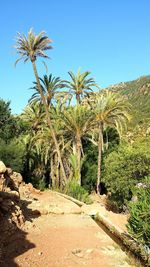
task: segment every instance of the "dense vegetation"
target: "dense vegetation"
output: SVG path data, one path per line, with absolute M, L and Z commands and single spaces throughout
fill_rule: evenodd
M 145 178 L 150 172 L 150 158 L 149 145 L 148 138 L 138 138 L 135 142 L 131 144 L 125 143 L 118 146 L 116 150 L 110 153 L 106 158 L 104 164 L 104 173 L 103 178 L 106 184 L 108 189 L 111 193 L 111 201 L 120 209 L 122 209 L 132 197 L 134 188 L 136 184 L 142 182 Z
M 150 246 L 150 209 L 149 211 L 150 203 L 150 176 L 149 176 L 142 182 L 144 183 L 139 183 L 135 189 L 134 188 L 135 194 L 138 198 L 138 201 L 129 203 L 129 210 L 131 215 L 129 220 L 128 227 L 130 233 L 143 244 L 144 244 L 147 251 Z
M 119 211 L 129 208 L 131 215 L 129 223 L 129 228 L 136 238 L 140 238 L 141 241 L 149 246 L 146 236 L 149 236 L 148 218 L 149 214 L 147 210 L 149 204 L 148 199 L 149 193 L 149 189 L 140 189 L 137 193 L 137 183 L 145 183 L 145 177 L 149 175 L 150 171 L 150 153 L 148 145 L 150 140 L 149 135 L 150 131 L 149 124 L 150 112 L 149 107 L 150 97 L 150 76 L 143 77 L 135 81 L 119 84 L 103 90 L 98 90 L 99 87 L 88 71 L 82 73 L 79 69 L 76 75 L 71 71 L 68 72 L 69 75 L 66 81 L 59 77 L 54 77 L 52 73 L 39 78 L 36 63 L 37 57 L 48 57 L 45 53 L 47 49 L 52 49 L 51 42 L 43 32 L 36 36 L 31 29 L 28 36 L 18 34 L 16 49 L 20 56 L 18 61 L 22 59 L 25 61 L 30 60 L 32 64 L 35 76 L 35 80 L 31 86 L 33 90 L 33 94 L 29 100 L 29 104 L 25 108 L 21 115 L 13 116 L 10 109 L 10 103 L 0 99 L 0 159 L 4 161 L 7 166 L 9 166 L 23 174 L 25 181 L 31 182 L 37 187 L 43 189 L 49 187 L 60 190 L 77 198 L 84 201 L 89 201 L 88 194 L 94 190 L 98 193 L 108 192 L 110 202 Z M 133 203 L 130 201 L 137 195 L 137 202 Z M 140 229 L 140 236 L 137 235 L 137 229 Z M 141 225 L 142 217 L 144 218 L 142 228 Z M 143 199 L 146 199 L 143 206 Z

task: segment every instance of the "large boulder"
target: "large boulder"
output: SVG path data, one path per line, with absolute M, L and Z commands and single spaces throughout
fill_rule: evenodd
M 5 164 L 1 161 L 0 162 L 0 174 L 4 174 L 6 172 L 6 168 Z

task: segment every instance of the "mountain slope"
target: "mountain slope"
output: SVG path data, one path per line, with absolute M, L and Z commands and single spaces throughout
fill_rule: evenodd
M 132 105 L 133 111 L 133 126 L 138 125 L 142 125 L 147 128 L 150 122 L 150 75 L 148 76 L 143 76 L 135 80 L 128 82 L 124 82 L 117 84 L 111 86 L 106 89 L 108 89 L 113 91 L 118 92 L 124 95 L 126 99 L 128 99 Z

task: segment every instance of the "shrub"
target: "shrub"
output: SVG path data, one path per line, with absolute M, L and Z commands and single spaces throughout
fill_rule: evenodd
M 33 176 L 35 177 L 31 177 L 31 179 L 30 179 L 33 186 L 38 189 L 42 191 L 43 191 L 47 188 L 45 178 L 41 178 L 37 177 Z
M 138 182 L 143 181 L 143 177 L 147 176 L 150 172 L 150 153 L 148 144 L 149 142 L 148 138 L 144 139 L 137 140 L 134 144 L 130 145 L 125 144 L 119 146 L 117 151 L 114 151 L 107 156 L 104 164 L 103 179 L 108 189 L 111 193 L 111 201 L 116 204 L 116 206 L 121 210 L 125 204 L 131 199 L 132 195 L 132 189 Z
M 150 204 L 150 176 L 145 179 L 144 185 L 145 183 L 147 187 L 145 188 L 136 188 L 134 191 L 134 193 L 137 197 L 137 201 L 135 202 L 130 202 L 128 205 L 130 213 L 130 217 L 128 221 L 128 225 L 127 225 L 129 233 L 142 243 L 150 248 L 150 208 L 149 210 Z
M 21 172 L 23 171 L 24 159 L 24 155 L 25 151 L 24 150 L 24 146 L 20 144 L 15 140 L 12 140 L 9 144 L 5 143 L 5 141 L 1 140 L 0 141 L 0 160 L 2 160 L 5 164 L 7 167 L 11 167 L 14 171 Z
M 86 203 L 87 204 L 91 204 L 92 202 L 87 191 L 82 187 L 78 184 L 77 183 L 75 180 L 70 180 L 72 181 L 69 181 L 65 187 L 61 192 L 70 196 Z

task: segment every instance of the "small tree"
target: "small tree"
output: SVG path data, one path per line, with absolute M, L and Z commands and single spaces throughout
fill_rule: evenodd
M 82 158 L 83 154 L 82 139 L 84 137 L 87 135 L 92 126 L 92 114 L 90 109 L 84 106 L 83 106 L 78 105 L 74 107 L 70 107 L 63 112 L 62 115 L 62 123 L 64 134 L 67 138 L 71 141 L 73 154 L 75 155 L 72 159 L 72 163 L 76 164 L 76 175 L 78 184 L 81 185 L 81 174 Z
M 51 107 L 52 103 L 56 100 L 56 96 L 59 96 L 60 92 L 60 89 L 64 88 L 65 86 L 64 82 L 59 78 L 61 77 L 54 77 L 51 73 L 49 76 L 45 75 L 44 75 L 43 79 L 39 77 L 40 82 L 43 94 L 44 94 L 46 101 L 48 106 Z M 41 95 L 40 95 L 37 82 L 34 82 L 34 87 L 30 88 L 33 89 L 35 92 L 32 96 L 29 101 L 30 103 L 33 102 L 41 102 Z M 64 91 L 63 93 L 65 93 Z
M 88 71 L 81 73 L 79 69 L 76 75 L 71 71 L 68 72 L 69 75 L 71 79 L 71 81 L 66 81 L 66 86 L 70 89 L 70 93 L 73 97 L 74 94 L 77 102 L 77 105 L 80 104 L 83 97 L 88 96 L 90 92 L 92 92 L 95 87 L 99 87 L 98 86 L 95 82 L 93 78 L 89 78 L 88 75 L 89 77 L 90 72 Z
M 99 186 L 101 181 L 101 166 L 102 160 L 103 140 L 103 135 L 105 127 L 108 126 L 115 128 L 116 128 L 120 135 L 121 137 L 121 133 L 123 129 L 123 128 L 129 120 L 130 119 L 129 112 L 129 104 L 125 102 L 125 101 L 121 96 L 117 94 L 107 90 L 108 91 L 103 91 L 93 95 L 90 100 L 92 109 L 93 109 L 93 113 L 95 114 L 95 123 L 98 130 L 98 158 L 97 179 L 97 192 L 101 191 L 100 190 Z
M 12 138 L 14 138 L 16 134 L 16 132 L 18 128 L 17 122 L 15 118 L 11 113 L 10 103 L 9 101 L 7 102 L 2 99 L 0 99 L 0 138 L 4 140 L 7 144 Z

